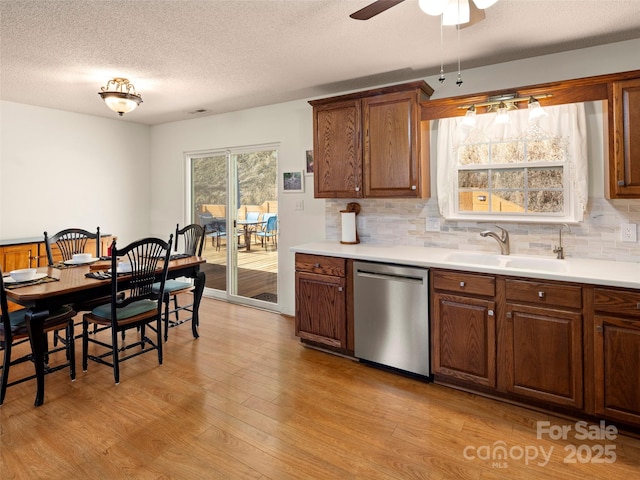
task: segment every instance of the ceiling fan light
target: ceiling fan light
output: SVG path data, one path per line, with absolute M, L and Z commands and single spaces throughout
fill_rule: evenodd
M 442 15 L 449 0 L 419 0 L 419 6 L 421 10 L 425 13 L 429 15 L 436 16 Z
M 495 4 L 499 0 L 473 0 L 474 4 L 480 9 L 485 9 L 490 7 Z
M 459 25 L 467 23 L 470 21 L 470 8 L 468 0 L 449 0 L 443 13 L 442 24 L 446 26 Z

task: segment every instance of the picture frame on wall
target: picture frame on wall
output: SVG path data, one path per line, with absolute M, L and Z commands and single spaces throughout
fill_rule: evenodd
M 306 153 L 306 175 L 313 175 L 314 171 L 314 155 L 313 150 L 307 150 Z
M 290 172 L 283 172 L 283 192 L 288 193 L 300 193 L 304 192 L 304 172 L 300 171 L 294 171 Z

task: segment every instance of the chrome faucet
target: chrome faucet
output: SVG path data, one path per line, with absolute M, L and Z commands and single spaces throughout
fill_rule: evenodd
M 564 259 L 564 252 L 562 240 L 562 235 L 563 227 L 567 228 L 568 232 L 571 232 L 570 227 L 566 224 L 562 224 L 559 229 L 559 245 L 554 248 L 553 251 L 557 256 L 557 259 Z
M 509 255 L 510 251 L 509 240 L 509 235 L 507 231 L 503 228 L 496 225 L 496 226 L 501 232 L 500 236 L 496 233 L 492 231 L 488 230 L 481 232 L 480 234 L 483 238 L 488 236 L 494 238 L 498 242 L 501 251 L 501 255 Z

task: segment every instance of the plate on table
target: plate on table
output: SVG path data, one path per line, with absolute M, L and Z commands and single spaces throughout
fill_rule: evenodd
M 46 277 L 48 275 L 45 273 L 36 273 L 34 277 L 32 279 L 21 282 L 16 282 L 12 277 L 8 276 L 3 278 L 4 283 L 10 284 L 19 283 L 23 283 L 32 282 Z
M 76 260 L 72 259 L 62 262 L 66 265 L 80 265 L 91 264 L 101 259 L 98 258 L 91 258 L 88 260 Z
M 128 264 L 121 264 L 117 266 L 117 272 L 118 274 L 131 273 L 132 269 L 131 264 L 126 263 Z M 112 268 L 108 269 L 108 273 L 112 273 Z

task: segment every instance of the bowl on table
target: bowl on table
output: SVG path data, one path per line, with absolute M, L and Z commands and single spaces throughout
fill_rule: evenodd
M 74 263 L 84 263 L 88 262 L 92 260 L 92 255 L 89 253 L 76 253 L 78 254 L 73 254 L 72 259 Z
M 28 268 L 26 269 L 21 269 L 10 271 L 10 275 L 12 279 L 16 282 L 24 282 L 32 280 L 35 278 L 37 271 L 35 268 Z

